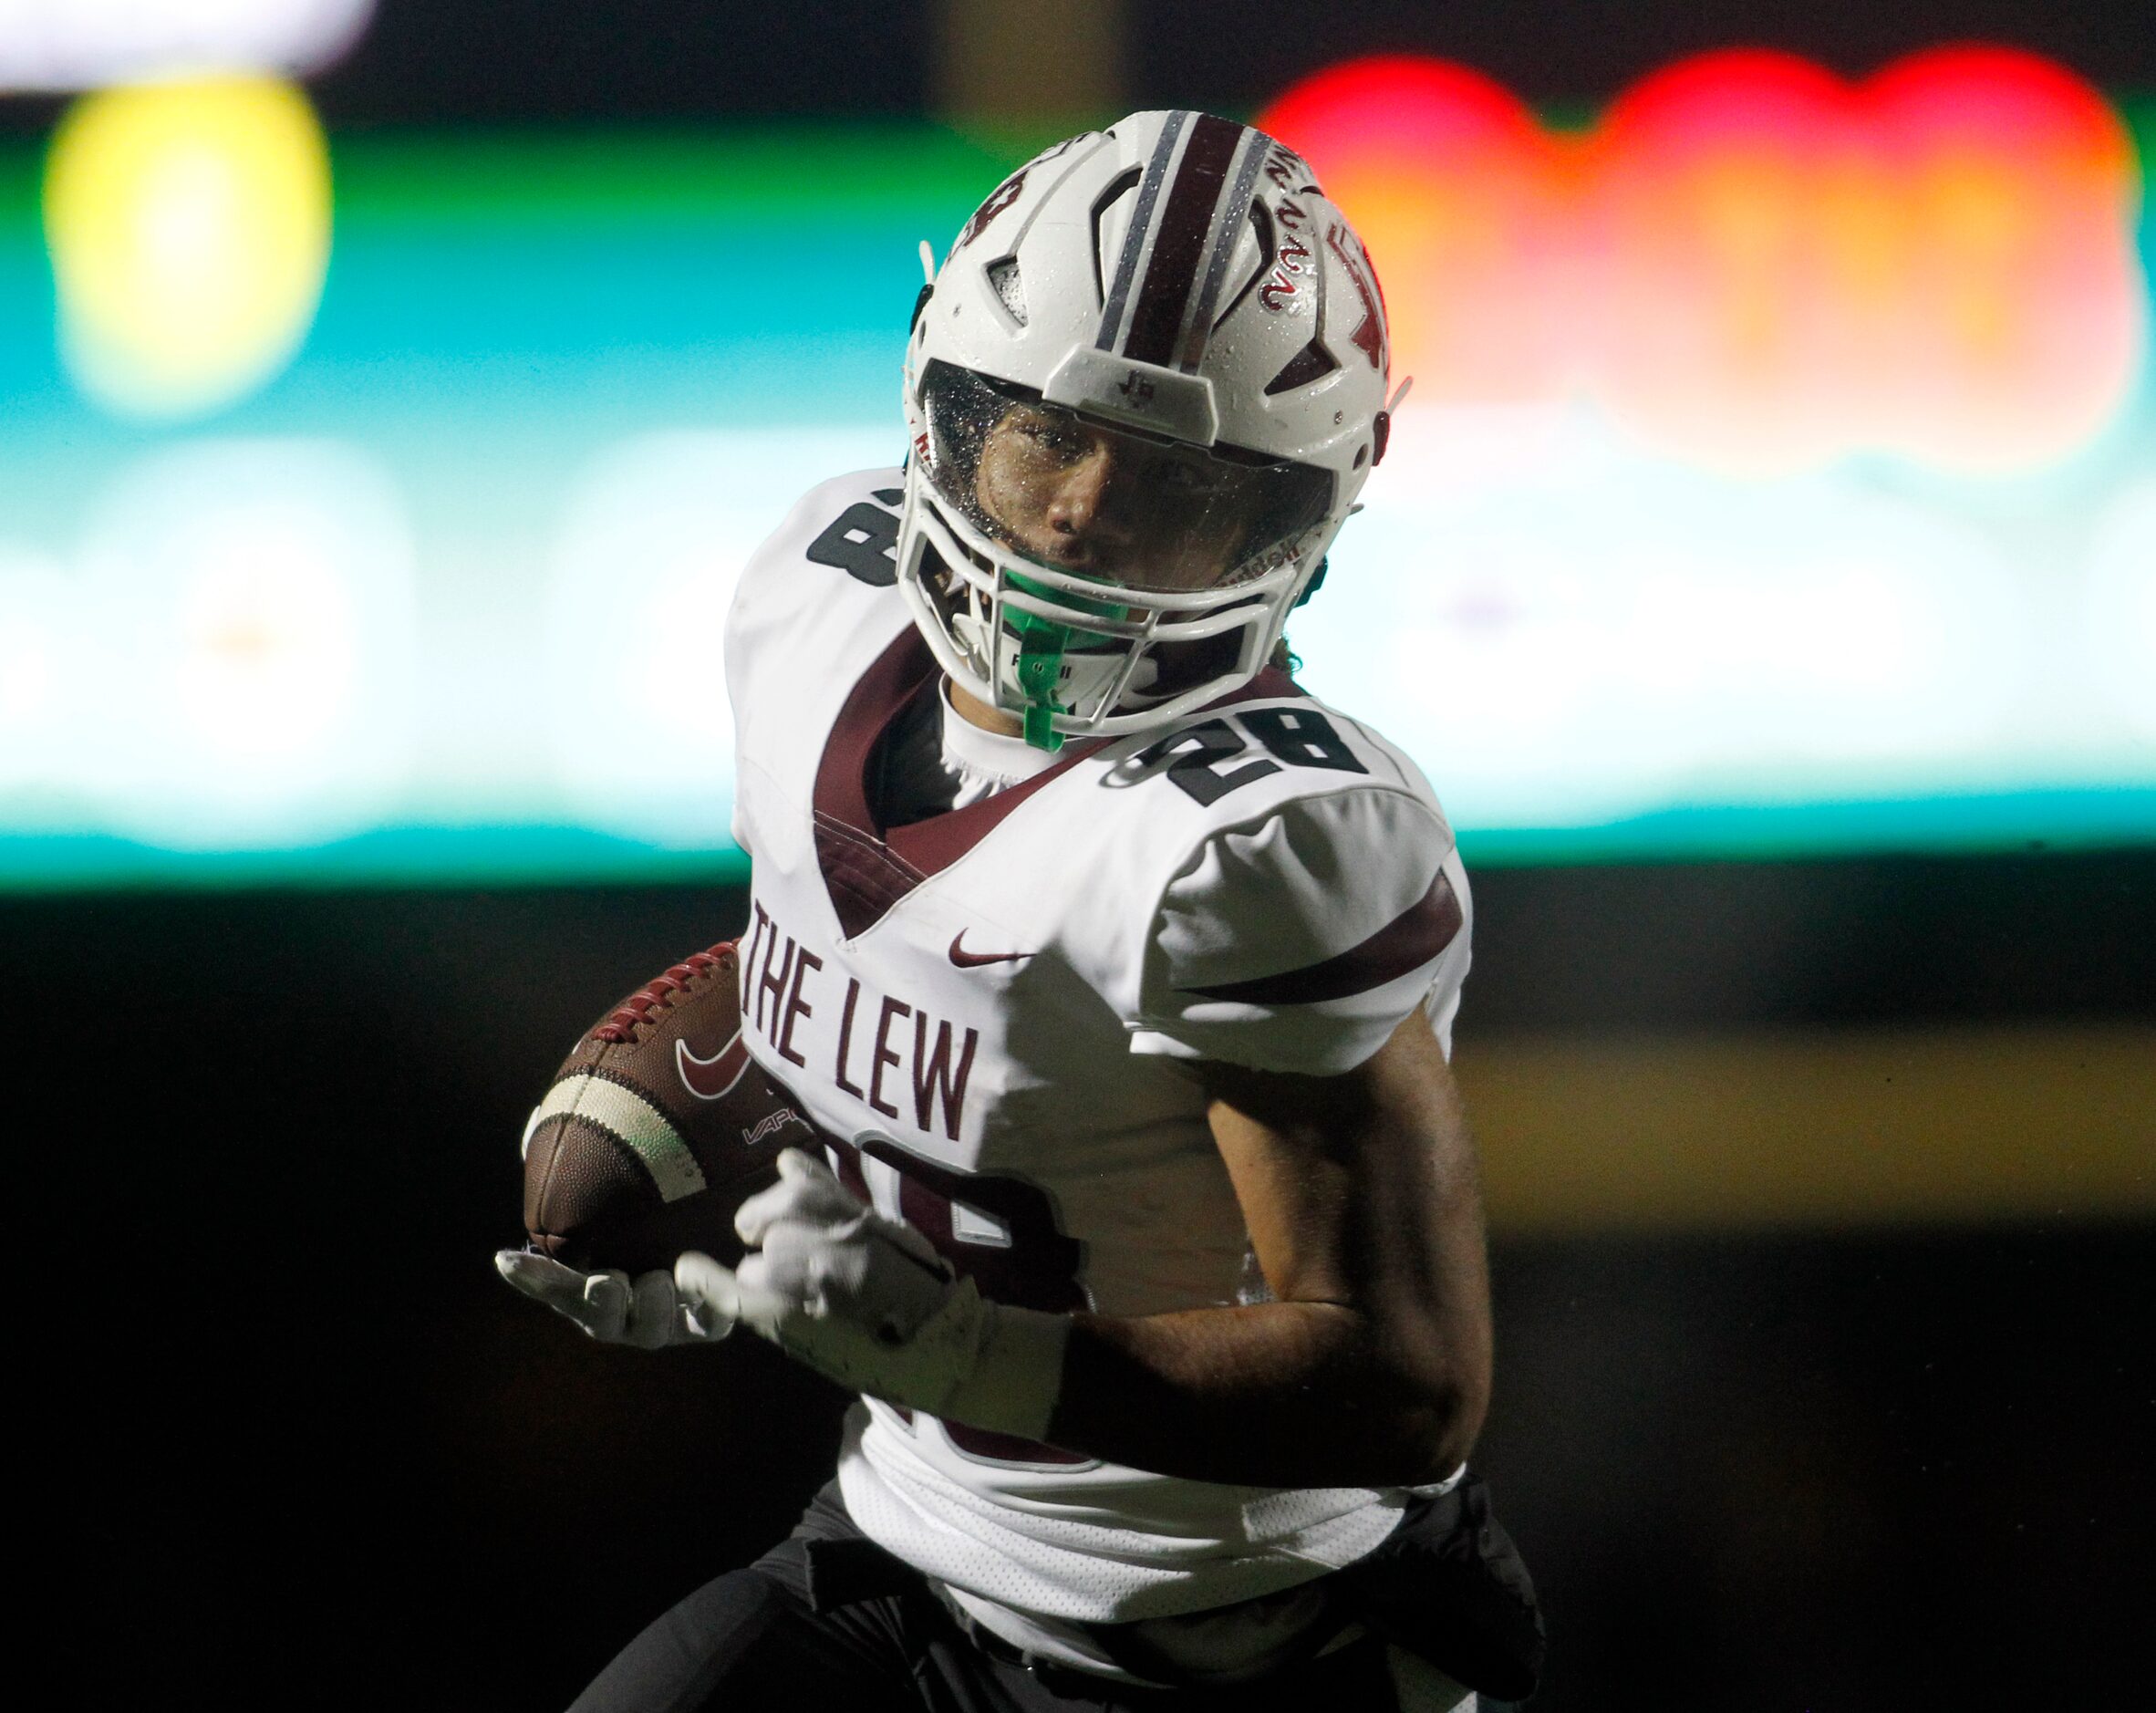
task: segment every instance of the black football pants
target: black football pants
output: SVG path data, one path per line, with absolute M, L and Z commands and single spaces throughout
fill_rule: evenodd
M 917 1573 L 859 1534 L 832 1485 L 816 1497 L 793 1534 L 748 1569 L 724 1573 L 691 1594 L 634 1639 L 575 1703 L 571 1713 L 1473 1713 L 1474 1701 L 1432 1668 L 1403 1658 L 1373 1636 L 1256 1682 L 1215 1688 L 1144 1688 L 1086 1674 L 994 1657 L 972 1642 Z

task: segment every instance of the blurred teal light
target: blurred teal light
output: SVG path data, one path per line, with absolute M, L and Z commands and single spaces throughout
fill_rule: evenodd
M 78 392 L 60 362 L 34 149 L 0 149 L 0 887 L 726 876 L 731 739 L 716 633 L 740 562 L 803 488 L 838 471 L 899 462 L 897 373 L 923 236 L 942 246 L 1011 162 L 935 130 L 897 127 L 695 134 L 386 136 L 334 140 L 335 217 L 329 268 L 314 327 L 291 366 L 248 400 L 181 427 L 121 420 Z M 1801 475 L 1739 480 L 1639 444 L 1588 402 L 1408 408 L 1318 597 L 1290 630 L 1312 689 L 1370 718 L 1419 757 L 1477 857 L 1529 862 L 2156 839 L 2156 408 L 2145 377 L 2125 418 L 2068 466 L 2006 479 L 1953 478 L 1863 457 Z

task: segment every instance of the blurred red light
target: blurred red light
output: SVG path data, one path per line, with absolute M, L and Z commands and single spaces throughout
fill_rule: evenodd
M 1854 87 L 1794 56 L 1743 48 L 1702 55 L 1656 72 L 1621 96 L 1586 136 L 1552 135 L 1509 93 L 1472 69 L 1408 56 L 1361 60 L 1320 72 L 1285 93 L 1257 121 L 1303 154 L 1359 226 L 1388 286 L 1398 367 L 1417 376 L 1421 397 L 1464 401 L 1544 398 L 1581 388 L 1652 440 L 1714 462 L 1782 469 L 1870 445 L 1960 468 L 2020 468 L 2068 455 L 2107 423 L 2128 396 L 2144 346 L 2149 296 L 2133 242 L 2140 174 L 2125 128 L 2101 96 L 2061 67 L 2020 50 L 1970 45 L 1913 55 Z

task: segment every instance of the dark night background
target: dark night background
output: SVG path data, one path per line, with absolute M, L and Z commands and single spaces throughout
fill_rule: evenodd
M 669 1601 L 777 1536 L 830 1466 L 838 1399 L 751 1342 L 652 1359 L 594 1348 L 498 1284 L 488 1251 L 517 1236 L 514 1136 L 564 1044 L 645 973 L 739 925 L 738 893 L 668 889 L 88 897 L 0 904 L 7 1034 L 37 1069 L 66 1137 L 115 1137 L 111 1146 L 29 1147 L 29 1257 L 16 1275 L 32 1371 L 67 1376 L 21 1394 L 57 1450 L 33 1473 L 33 1497 L 62 1505 L 67 1611 L 85 1705 L 122 1705 L 155 1685 L 202 1683 L 230 1704 L 557 1705 Z M 2149 1230 L 2044 1222 L 1960 1230 L 1496 1241 L 1500 1389 L 1478 1459 L 1541 1577 L 1558 1641 L 1542 1707 L 2064 1708 L 2125 1683 L 2151 1582 Z M 2078 1016 L 2150 1017 L 2156 858 L 2099 856 L 1485 872 L 1464 1046 L 1515 1028 Z M 1792 914 L 1835 950 L 1767 985 L 1736 962 L 1687 981 L 1671 975 L 1672 932 Z M 1557 985 L 1536 967 L 1586 944 L 1595 974 Z
M 16 1405 L 39 1451 L 17 1468 L 21 1508 L 58 1513 L 51 1546 L 26 1554 L 51 1594 L 17 1646 L 59 1667 L 69 1703 L 536 1708 L 559 1704 L 668 1602 L 778 1536 L 830 1466 L 837 1397 L 750 1343 L 653 1359 L 595 1349 L 499 1285 L 488 1254 L 518 1236 L 515 1136 L 562 1051 L 602 1008 L 665 964 L 739 928 L 742 897 L 713 888 L 123 894 L 0 898 L 0 1021 L 35 1093 L 15 1108 Z M 1528 1239 L 1496 1233 L 1499 1396 L 1478 1459 L 1544 1587 L 1556 1641 L 1543 1708 L 2046 1708 L 2145 1703 L 2137 1634 L 2156 1587 L 2151 1228 L 2031 1216 L 1996 1225 Z M 2156 852 L 1477 871 L 1477 954 L 1460 1037 L 1717 1027 L 2156 1021 Z M 1913 47 L 1975 36 L 2037 48 L 2108 88 L 2156 87 L 2156 18 L 2148 6 L 1936 0 L 1838 9 L 1731 0 L 1230 5 L 1213 0 L 1135 0 L 1125 28 L 1128 102 L 1251 109 L 1310 66 L 1382 47 L 1456 56 L 1540 101 L 1598 100 L 1683 52 L 1732 43 L 1788 47 L 1856 73 Z M 646 0 L 503 7 L 470 0 L 384 0 L 368 40 L 314 88 L 331 127 L 923 112 L 936 35 L 926 13 L 854 0 L 796 8 Z M 41 130 L 55 103 L 0 99 L 0 128 Z
M 1216 0 L 1125 0 L 1121 80 L 1130 108 L 1176 103 L 1248 113 L 1315 66 L 1373 52 L 1421 51 L 1468 62 L 1534 102 L 1600 102 L 1640 76 L 1685 54 L 1736 44 L 1795 51 L 1853 77 L 1918 48 L 1960 40 L 1997 40 L 2044 54 L 2104 88 L 2156 88 L 2156 17 L 2145 0 L 2089 0 L 2056 6 L 2027 0 L 1900 0 L 1891 5 L 1824 6 L 1798 0 L 1283 0 L 1260 7 Z M 373 27 L 352 53 L 309 86 L 330 126 L 921 114 L 929 104 L 938 11 L 930 5 L 843 0 L 755 8 L 733 0 L 531 0 L 512 7 L 475 0 L 378 0 Z M 0 99 L 0 128 L 42 130 L 53 102 Z

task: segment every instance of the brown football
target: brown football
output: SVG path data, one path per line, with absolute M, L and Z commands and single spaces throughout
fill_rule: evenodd
M 741 1200 L 775 1179 L 775 1158 L 785 1146 L 814 1145 L 818 1136 L 790 1094 L 753 1064 L 741 1040 L 736 948 L 730 942 L 693 954 L 624 1001 L 578 1042 L 528 1123 L 524 1134 L 523 1214 L 532 1248 L 584 1271 L 615 1268 L 632 1273 L 669 1267 L 681 1251 L 698 1248 L 731 1264 L 741 1251 L 731 1220 Z

